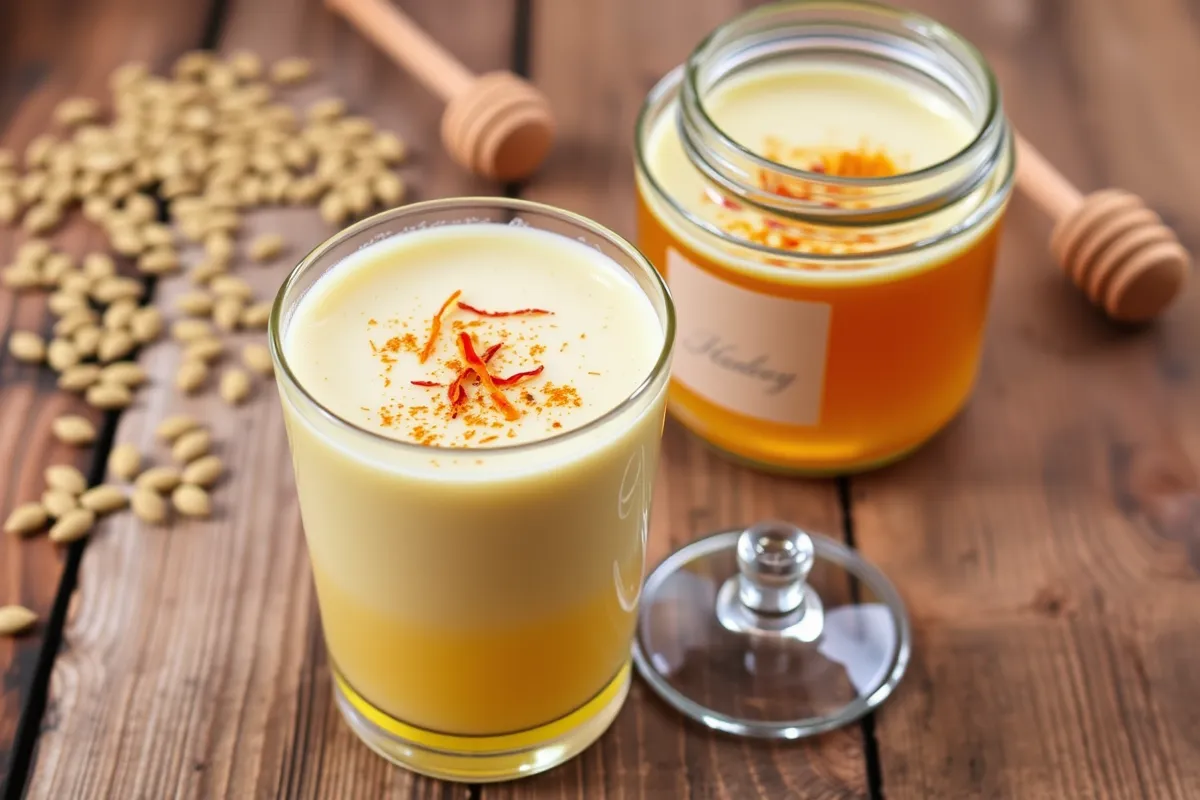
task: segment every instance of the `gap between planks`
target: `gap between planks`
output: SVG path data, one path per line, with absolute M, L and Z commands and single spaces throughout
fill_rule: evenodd
M 869 800 L 883 800 L 884 796 L 882 784 L 882 768 L 875 728 L 875 712 L 873 711 L 863 717 L 859 724 L 862 735 L 866 786 Z M 836 479 L 838 500 L 841 513 L 841 523 L 845 543 L 852 549 L 857 549 L 853 511 L 852 477 L 846 476 Z M 860 602 L 860 585 L 858 579 L 852 576 L 850 591 L 854 602 Z

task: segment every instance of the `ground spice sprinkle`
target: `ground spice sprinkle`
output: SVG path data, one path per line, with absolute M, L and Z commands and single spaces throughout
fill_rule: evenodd
M 539 328 L 529 321 L 555 315 L 555 310 L 530 306 L 513 309 L 486 309 L 466 301 L 462 289 L 454 291 L 425 322 L 371 316 L 367 321 L 369 351 L 382 367 L 380 375 L 384 387 L 389 389 L 400 372 L 405 386 L 431 390 L 430 402 L 405 406 L 394 401 L 369 412 L 382 428 L 397 429 L 401 413 L 407 421 L 406 437 L 419 444 L 457 447 L 480 446 L 500 440 L 501 434 L 483 432 L 505 428 L 504 422 L 515 422 L 525 415 L 543 416 L 551 408 L 581 407 L 582 401 L 574 387 L 560 382 L 537 385 L 548 376 L 546 363 L 540 363 L 548 347 L 537 339 Z M 407 330 L 410 321 L 427 329 L 423 340 Z M 561 430 L 563 423 L 552 417 L 545 420 L 546 430 Z M 413 376 L 407 357 L 416 356 L 415 363 L 428 365 Z M 515 427 L 504 432 L 505 438 L 517 438 Z M 378 330 L 385 325 L 393 330 L 379 337 Z M 518 386 L 522 387 L 511 399 L 506 392 Z M 551 323 L 539 330 L 558 328 Z M 446 352 L 451 341 L 455 349 Z

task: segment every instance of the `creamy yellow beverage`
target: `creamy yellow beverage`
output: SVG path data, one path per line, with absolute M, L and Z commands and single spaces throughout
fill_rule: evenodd
M 518 750 L 532 741 L 519 735 L 568 717 L 602 695 L 614 714 L 626 687 L 630 641 L 642 574 L 647 518 L 663 414 L 662 372 L 667 330 L 659 307 L 629 272 L 597 248 L 562 235 L 525 226 L 466 223 L 416 230 L 371 243 L 346 256 L 308 286 L 281 327 L 281 354 L 301 392 L 283 389 L 285 415 L 325 636 L 342 691 L 363 715 L 396 737 L 435 750 L 489 748 L 465 737 L 491 737 L 495 749 Z M 420 770 L 457 776 L 456 769 L 389 754 Z M 473 780 L 504 776 L 460 772 Z
M 669 409 L 690 429 L 734 456 L 771 468 L 806 473 L 848 472 L 879 465 L 912 450 L 945 425 L 967 399 L 977 371 L 1009 164 L 953 163 L 980 135 L 979 121 L 950 94 L 899 69 L 881 69 L 877 63 L 808 54 L 744 67 L 705 90 L 689 151 L 678 121 L 690 113 L 676 100 L 642 116 L 638 181 L 639 246 L 666 277 L 679 309 L 679 349 L 673 369 Z M 706 158 L 725 172 L 723 185 L 700 167 Z
M 578 428 L 619 405 L 648 376 L 662 348 L 663 330 L 648 299 L 628 276 L 597 251 L 552 233 L 524 228 L 481 224 L 440 228 L 396 238 L 361 250 L 319 281 L 301 301 L 283 347 L 296 376 L 333 413 L 381 435 L 418 444 L 452 448 L 486 448 L 530 442 Z M 503 381 L 513 375 L 541 370 L 502 388 L 502 395 L 519 413 L 500 407 L 474 374 L 458 385 L 465 395 L 457 408 L 449 396 L 450 386 L 467 365 L 459 340 L 465 332 L 481 360 L 492 347 L 499 347 L 487 362 L 488 372 Z M 427 466 L 438 473 L 471 470 L 471 461 L 430 455 Z

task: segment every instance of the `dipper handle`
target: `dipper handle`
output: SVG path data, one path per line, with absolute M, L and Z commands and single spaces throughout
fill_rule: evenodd
M 511 181 L 526 179 L 540 166 L 552 147 L 556 125 L 548 100 L 534 85 L 509 71 L 497 71 L 476 77 L 388 0 L 325 0 L 330 9 L 342 15 L 389 56 L 446 102 L 441 123 L 441 139 L 450 156 L 466 169 L 492 180 Z
M 326 0 L 327 7 L 348 19 L 365 36 L 426 86 L 429 90 L 448 102 L 468 89 L 476 77 L 393 4 L 378 0 Z
M 1023 192 L 1041 208 L 1048 216 L 1057 221 L 1079 208 L 1084 196 L 1060 173 L 1019 133 L 1014 131 L 1017 148 L 1017 182 Z
M 1190 271 L 1191 258 L 1171 229 L 1137 196 L 1120 189 L 1104 189 L 1084 196 L 1023 137 L 1017 134 L 1017 186 L 1055 221 L 1050 247 L 1061 268 L 1090 301 L 1114 320 L 1125 322 L 1145 322 L 1157 317 L 1180 294 Z

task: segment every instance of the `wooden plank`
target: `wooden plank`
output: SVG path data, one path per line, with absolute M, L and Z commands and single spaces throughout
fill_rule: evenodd
M 90 0 L 74 4 L 65 25 L 61 12 L 42 2 L 7 2 L 0 10 L 0 146 L 20 154 L 33 136 L 49 128 L 52 109 L 60 99 L 75 94 L 98 96 L 105 90 L 104 79 L 110 70 L 131 58 L 163 63 L 200 40 L 208 4 L 196 3 L 169 12 L 162 4 L 135 0 Z M 5 349 L 0 357 L 0 450 L 6 455 L 0 467 L 0 517 L 21 502 L 38 499 L 43 489 L 43 470 L 50 463 L 73 463 L 88 472 L 93 459 L 92 451 L 65 446 L 50 436 L 50 422 L 61 413 L 83 413 L 99 423 L 100 417 L 73 395 L 58 391 L 50 369 L 17 364 Z M 0 640 L 0 667 L 5 677 L 0 693 L 0 775 L 8 789 L 18 725 L 51 654 L 43 653 L 48 637 L 53 641 L 49 618 L 59 587 L 67 550 L 53 546 L 44 536 L 22 541 L 6 535 L 0 539 L 0 603 L 19 603 L 38 611 L 42 621 L 28 636 Z M 53 319 L 46 311 L 44 293 L 17 295 L 0 288 L 0 325 L 5 343 L 11 330 L 33 330 L 47 335 Z M 57 247 L 77 257 L 102 245 L 102 237 L 85 223 L 73 219 L 54 236 Z M 24 235 L 17 230 L 0 229 L 0 264 L 7 264 Z M 137 30 L 125 24 L 135 14 L 140 21 Z M 36 731 L 37 719 L 27 719 L 31 734 Z
M 231 411 L 210 391 L 195 399 L 181 399 L 169 385 L 180 354 L 176 344 L 163 342 L 146 350 L 140 360 L 156 380 L 121 419 L 116 440 L 135 443 L 164 461 L 167 454 L 152 441 L 152 426 L 166 414 L 185 411 L 208 420 L 231 476 L 214 491 L 216 514 L 212 521 L 177 524 L 168 531 L 142 525 L 128 515 L 113 518 L 90 542 L 81 565 L 78 591 L 52 678 L 53 721 L 40 739 L 30 798 L 189 797 L 466 797 L 468 788 L 420 780 L 380 759 L 355 739 L 336 713 L 313 596 L 278 399 L 272 384 L 258 379 L 252 401 Z M 298 53 L 315 59 L 319 82 L 290 95 L 299 106 L 331 93 L 346 97 L 352 109 L 405 136 L 418 150 L 406 177 L 422 196 L 493 192 L 498 188 L 469 179 L 453 166 L 437 144 L 439 106 L 314 0 L 243 0 L 231 4 L 220 41 L 223 52 L 249 47 L 267 59 Z M 477 69 L 507 65 L 513 11 L 509 2 L 475 0 L 467 7 L 430 0 L 406 3 L 406 10 Z M 311 210 L 259 210 L 248 215 L 242 242 L 263 231 L 282 232 L 289 242 L 290 256 L 268 267 L 247 266 L 239 270 L 264 298 L 272 295 L 292 262 L 331 231 Z M 165 307 L 188 285 L 184 277 L 160 281 L 158 302 Z
M 544 0 L 533 6 L 531 76 L 549 96 L 560 125 L 560 143 L 545 167 L 522 195 L 583 213 L 629 237 L 634 237 L 633 132 L 637 111 L 651 85 L 680 61 L 707 32 L 739 9 L 733 0 L 669 0 L 651 5 L 633 0 L 575 5 Z M 482 798 L 580 797 L 679 797 L 778 798 L 794 796 L 859 797 L 867 792 L 860 731 L 856 726 L 807 743 L 783 745 L 748 743 L 710 732 L 684 719 L 655 697 L 637 678 L 628 701 L 609 732 L 574 761 L 543 775 L 508 785 L 483 787 Z M 839 537 L 842 529 L 834 483 L 776 479 L 732 465 L 669 421 L 655 497 L 648 560 L 651 565 L 695 536 L 768 518 L 782 518 Z
M 1106 323 L 1058 276 L 1045 248 L 1050 225 L 1031 205 L 1017 198 L 1007 222 L 982 375 L 969 408 L 945 434 L 905 463 L 854 482 L 853 509 L 859 547 L 896 580 L 910 603 L 918 640 L 910 676 L 876 724 L 884 793 L 889 798 L 1180 798 L 1200 796 L 1200 686 L 1193 666 L 1200 655 L 1195 609 L 1200 606 L 1200 349 L 1200 296 L 1195 280 L 1181 303 L 1155 328 L 1121 331 Z M 1101 2 L 960 4 L 947 0 L 924 0 L 913 4 L 944 19 L 980 45 L 998 72 L 1011 116 L 1035 144 L 1086 190 L 1116 184 L 1141 193 L 1173 220 L 1193 253 L 1200 252 L 1200 227 L 1194 209 L 1200 189 L 1200 162 L 1194 156 L 1195 86 L 1180 76 L 1200 74 L 1200 24 L 1185 4 Z

